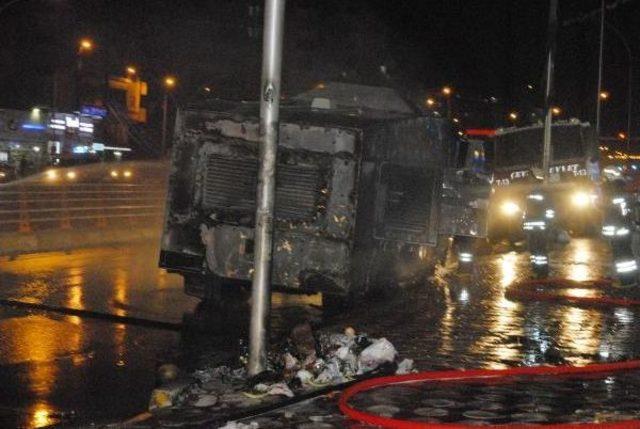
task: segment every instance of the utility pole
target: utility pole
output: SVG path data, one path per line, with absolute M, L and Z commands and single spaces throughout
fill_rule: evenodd
M 165 90 L 163 99 L 162 108 L 162 123 L 161 138 L 161 142 L 160 157 L 164 156 L 166 149 L 167 120 L 168 100 L 168 92 L 169 91 Z
M 277 148 L 279 131 L 279 107 L 281 87 L 281 71 L 285 0 L 265 0 L 260 113 L 259 164 L 255 230 L 254 272 L 252 282 L 252 289 L 248 371 L 249 375 L 256 375 L 266 369 L 271 293 L 270 287 L 272 263 L 273 231 L 275 200 L 275 181 Z
M 602 100 L 601 99 L 603 72 L 604 39 L 605 10 L 605 0 L 601 0 L 601 10 L 600 33 L 599 55 L 598 78 L 598 85 L 596 97 L 597 101 L 596 108 L 596 137 L 599 142 L 600 134 L 600 127 L 601 105 Z
M 545 105 L 546 113 L 544 127 L 543 150 L 543 166 L 542 164 L 545 185 L 549 181 L 550 171 L 552 124 L 553 110 L 552 112 L 553 92 L 553 84 L 554 64 L 556 45 L 557 23 L 557 8 L 558 0 L 550 0 L 549 22 L 548 27 L 547 56 L 546 85 L 545 96 Z
M 632 52 L 626 38 L 618 28 L 608 23 L 607 25 L 621 41 L 626 51 L 628 59 L 627 96 L 627 124 L 626 128 L 627 152 L 629 152 L 631 144 L 631 134 L 633 103 L 633 62 L 634 60 Z
M 164 157 L 166 149 L 167 127 L 168 103 L 169 92 L 175 87 L 177 83 L 177 79 L 173 76 L 167 76 L 163 79 L 164 91 L 165 89 L 162 107 L 162 121 L 161 142 L 160 157 Z

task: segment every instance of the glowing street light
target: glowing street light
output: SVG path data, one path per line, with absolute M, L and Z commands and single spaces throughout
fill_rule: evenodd
M 562 109 L 556 106 L 557 107 L 552 107 L 552 114 L 556 116 L 558 116 L 562 113 Z
M 442 89 L 442 94 L 446 97 L 447 101 L 447 116 L 450 120 L 453 116 L 452 103 L 452 98 L 451 96 L 453 91 L 451 87 L 445 85 Z
M 619 139 L 624 141 L 625 140 L 627 136 L 626 133 L 622 132 L 619 132 L 617 135 L 617 136 Z
M 78 52 L 81 54 L 87 54 L 93 51 L 94 47 L 94 41 L 89 38 L 83 38 L 79 40 L 78 45 Z
M 429 96 L 426 100 L 426 104 L 428 107 L 432 107 L 435 106 L 436 102 L 434 98 L 430 97 Z
M 137 69 L 133 66 L 127 66 L 126 69 L 126 73 L 130 76 L 135 76 L 137 73 Z
M 170 89 L 174 88 L 177 82 L 175 77 L 171 76 L 166 76 L 164 79 L 164 84 L 165 88 Z
M 508 114 L 510 120 L 515 121 L 518 119 L 518 113 L 516 112 L 510 112 L 509 115 Z
M 604 101 L 608 100 L 610 96 L 610 93 L 607 91 L 601 91 L 599 94 L 599 98 Z

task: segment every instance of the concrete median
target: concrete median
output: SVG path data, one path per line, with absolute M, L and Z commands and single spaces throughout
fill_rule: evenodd
M 49 230 L 35 231 L 31 233 L 0 233 L 0 255 L 4 256 L 75 249 L 79 248 L 94 247 L 144 241 L 160 240 L 161 224 L 156 221 L 143 227 L 131 228 L 118 227 L 108 228 L 57 230 Z

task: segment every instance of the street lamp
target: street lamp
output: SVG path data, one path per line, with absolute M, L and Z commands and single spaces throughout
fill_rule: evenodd
M 426 104 L 428 107 L 432 107 L 435 106 L 436 102 L 434 98 L 430 97 L 429 96 L 426 100 Z
M 601 0 L 600 23 L 599 59 L 598 70 L 598 93 L 596 109 L 596 135 L 599 139 L 600 131 L 600 119 L 602 95 L 602 90 L 603 68 L 605 25 L 613 31 L 623 44 L 628 56 L 628 69 L 627 120 L 627 131 L 626 135 L 627 141 L 627 150 L 630 150 L 631 134 L 632 108 L 633 60 L 632 52 L 629 45 L 623 34 L 614 26 L 605 22 L 605 0 Z
M 166 89 L 173 89 L 175 86 L 177 82 L 175 77 L 171 76 L 166 76 L 164 79 L 164 85 Z
M 509 119 L 515 122 L 518 118 L 518 113 L 516 112 L 510 112 L 508 116 L 509 116 Z
M 609 99 L 610 95 L 611 94 L 607 91 L 601 91 L 599 94 L 599 96 L 600 100 L 605 101 Z
M 131 77 L 135 76 L 137 73 L 137 69 L 133 66 L 127 66 L 126 69 L 126 73 Z
M 559 116 L 562 112 L 562 109 L 556 106 L 553 106 L 551 110 L 553 115 L 555 116 Z
M 631 126 L 632 118 L 633 98 L 632 90 L 633 80 L 633 58 L 631 50 L 626 38 L 623 35 L 617 28 L 612 25 L 607 23 L 607 27 L 611 29 L 618 37 L 622 43 L 626 51 L 628 58 L 628 74 L 627 83 L 628 87 L 627 100 L 627 130 L 626 134 L 627 146 L 627 151 L 630 151 L 631 135 Z
M 87 56 L 91 54 L 95 47 L 93 40 L 87 37 L 79 39 L 78 44 L 77 56 L 76 73 L 76 104 L 78 109 L 81 109 L 81 105 L 83 101 L 84 84 L 83 79 L 83 56 Z
M 170 76 L 166 76 L 163 80 L 163 84 L 165 89 L 164 93 L 163 104 L 162 128 L 161 141 L 161 156 L 163 156 L 165 152 L 166 146 L 167 122 L 168 100 L 168 96 L 170 91 L 174 89 L 177 83 L 176 77 Z
M 626 139 L 627 135 L 623 132 L 619 132 L 617 135 L 618 138 L 623 141 Z
M 94 48 L 94 42 L 89 38 L 83 38 L 79 40 L 78 45 L 78 53 L 81 54 L 88 54 L 92 52 Z
M 445 85 L 442 89 L 442 94 L 446 97 L 447 101 L 447 116 L 450 120 L 452 117 L 452 103 L 451 96 L 453 91 L 451 87 Z

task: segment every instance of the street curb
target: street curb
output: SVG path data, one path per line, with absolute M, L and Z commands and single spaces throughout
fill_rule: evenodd
M 14 256 L 24 254 L 58 251 L 114 244 L 153 240 L 159 240 L 161 230 L 160 226 L 150 227 L 125 229 L 121 228 L 91 229 L 51 230 L 37 231 L 33 233 L 6 233 L 0 234 L 0 256 Z

